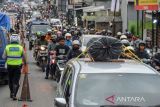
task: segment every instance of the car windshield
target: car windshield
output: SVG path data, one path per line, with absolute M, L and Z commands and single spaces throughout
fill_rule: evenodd
M 75 103 L 76 107 L 108 107 L 108 105 L 123 105 L 142 106 L 149 106 L 160 105 L 160 101 L 156 99 L 160 99 L 160 90 L 159 92 L 160 87 L 159 82 L 160 84 L 160 79 L 159 75 L 149 74 L 150 75 L 144 74 L 79 74 L 77 82 L 77 86 L 75 90 Z
M 47 33 L 48 29 L 51 29 L 49 25 L 32 25 L 31 29 L 32 33 L 32 34 L 38 32 L 36 31 L 41 31 L 45 33 Z

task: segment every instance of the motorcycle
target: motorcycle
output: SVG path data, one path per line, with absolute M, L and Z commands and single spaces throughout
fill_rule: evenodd
M 36 36 L 34 35 L 32 35 L 31 39 L 30 37 L 29 46 L 29 50 L 33 50 L 32 49 L 34 45 L 35 39 L 36 41 Z
M 47 64 L 48 53 L 47 46 L 43 45 L 41 45 L 37 55 L 37 62 L 40 66 L 41 67 L 43 72 L 45 72 Z
M 50 58 L 49 67 L 49 72 L 50 70 L 49 74 L 52 76 L 50 77 L 53 77 L 56 66 L 56 53 L 53 51 L 48 52 L 50 53 Z
M 60 55 L 58 56 L 57 57 L 57 64 L 55 74 L 56 81 L 59 82 L 61 75 L 64 70 L 67 60 L 68 62 L 66 55 Z
M 38 48 L 37 44 L 36 46 L 35 44 L 33 52 L 33 56 L 37 62 L 37 60 Z

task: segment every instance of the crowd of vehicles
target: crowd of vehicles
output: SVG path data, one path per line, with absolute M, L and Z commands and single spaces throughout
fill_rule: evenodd
M 33 47 L 29 49 L 34 51 L 34 56 L 37 63 L 42 69 L 43 72 L 48 72 L 48 76 L 44 78 L 46 79 L 51 78 L 58 82 L 57 89 L 57 94 L 54 103 L 56 107 L 108 107 L 114 103 L 107 99 L 109 97 L 113 95 L 115 99 L 121 98 L 123 96 L 131 96 L 136 99 L 138 95 L 143 103 L 127 102 L 123 103 L 119 101 L 115 102 L 113 106 L 155 106 L 159 105 L 159 102 L 154 100 L 154 98 L 160 98 L 159 94 L 154 94 L 150 95 L 150 93 L 159 93 L 158 90 L 159 88 L 156 84 L 159 79 L 159 72 L 157 72 L 160 68 L 158 64 L 159 60 L 155 56 L 152 51 L 151 48 L 147 47 L 147 44 L 138 38 L 135 38 L 132 34 L 127 32 L 122 34 L 123 33 L 118 32 L 116 37 L 113 38 L 117 39 L 122 45 L 122 53 L 117 60 L 114 59 L 110 61 L 101 61 L 93 61 L 91 57 L 86 54 L 88 50 L 88 46 L 101 38 L 107 38 L 111 36 L 111 32 L 102 31 L 101 33 L 96 33 L 89 34 L 90 31 L 80 28 L 68 26 L 69 27 L 56 25 L 55 27 L 53 23 L 51 24 L 46 24 L 44 28 L 44 24 L 36 25 L 33 24 L 34 27 L 30 27 L 30 38 L 36 38 L 34 39 L 29 39 L 29 42 L 31 42 L 31 47 Z M 41 41 L 41 37 L 38 37 L 37 32 L 42 32 L 43 37 L 42 42 L 50 33 L 50 41 L 47 41 L 47 44 L 43 45 L 37 44 L 36 39 Z M 80 42 L 77 44 L 81 53 L 76 54 L 74 57 L 69 57 L 75 52 L 73 44 L 76 39 Z M 109 48 L 107 55 L 112 49 L 113 55 L 116 49 L 117 45 L 111 45 L 110 50 Z M 63 53 L 65 46 L 70 49 L 64 54 L 57 54 L 59 50 Z M 98 53 L 104 53 L 100 51 L 106 48 L 104 45 Z M 66 43 L 63 45 L 59 48 L 61 42 Z M 49 46 L 55 47 L 49 50 Z M 95 47 L 94 49 L 99 49 L 99 47 Z M 103 43 L 96 42 L 102 45 Z M 58 41 L 60 37 L 62 40 Z M 112 43 L 109 40 L 108 43 Z M 49 45 L 53 43 L 55 45 Z M 61 22 L 57 22 L 58 24 Z M 55 49 L 58 47 L 59 49 Z M 155 79 L 151 78 L 157 78 Z
M 96 32 L 93 29 L 79 28 L 75 26 L 63 26 L 60 19 L 52 18 L 54 19 L 48 19 L 44 18 L 42 12 L 35 9 L 32 12 L 31 17 L 27 17 L 27 20 L 30 19 L 25 26 L 26 30 L 26 37 L 29 43 L 29 51 L 33 51 L 33 56 L 36 62 L 37 66 L 40 67 L 42 72 L 46 72 L 46 76 L 45 79 L 49 79 L 49 77 L 54 80 L 58 83 L 57 88 L 57 94 L 54 103 L 56 107 L 107 107 L 118 106 L 122 107 L 135 106 L 150 106 L 152 107 L 160 105 L 158 100 L 154 100 L 160 98 L 159 85 L 157 85 L 160 80 L 160 75 L 158 71 L 160 71 L 160 54 L 153 52 L 151 47 L 144 41 L 133 35 L 129 32 L 122 33 L 120 32 L 117 33 L 116 37 L 112 37 L 112 32 L 104 30 L 101 32 Z M 6 82 L 6 77 L 5 62 L 1 57 L 3 53 L 4 48 L 7 44 L 7 39 L 4 32 L 0 28 L 0 81 L 3 80 Z M 29 8 L 28 4 L 23 8 Z M 131 97 L 131 100 L 128 100 L 128 97 Z M 28 13 L 24 13 L 27 15 Z M 125 100 L 125 102 L 121 101 Z

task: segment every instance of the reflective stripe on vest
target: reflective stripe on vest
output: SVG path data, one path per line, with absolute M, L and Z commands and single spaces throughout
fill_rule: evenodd
M 22 59 L 23 47 L 17 44 L 10 44 L 6 46 L 7 61 L 7 65 L 21 65 L 22 63 Z

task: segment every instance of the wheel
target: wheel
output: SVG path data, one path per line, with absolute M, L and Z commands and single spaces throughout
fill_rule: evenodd
M 43 64 L 42 68 L 42 72 L 45 72 L 45 68 Z
M 45 72 L 45 63 L 43 61 L 41 65 L 42 69 L 42 72 Z

